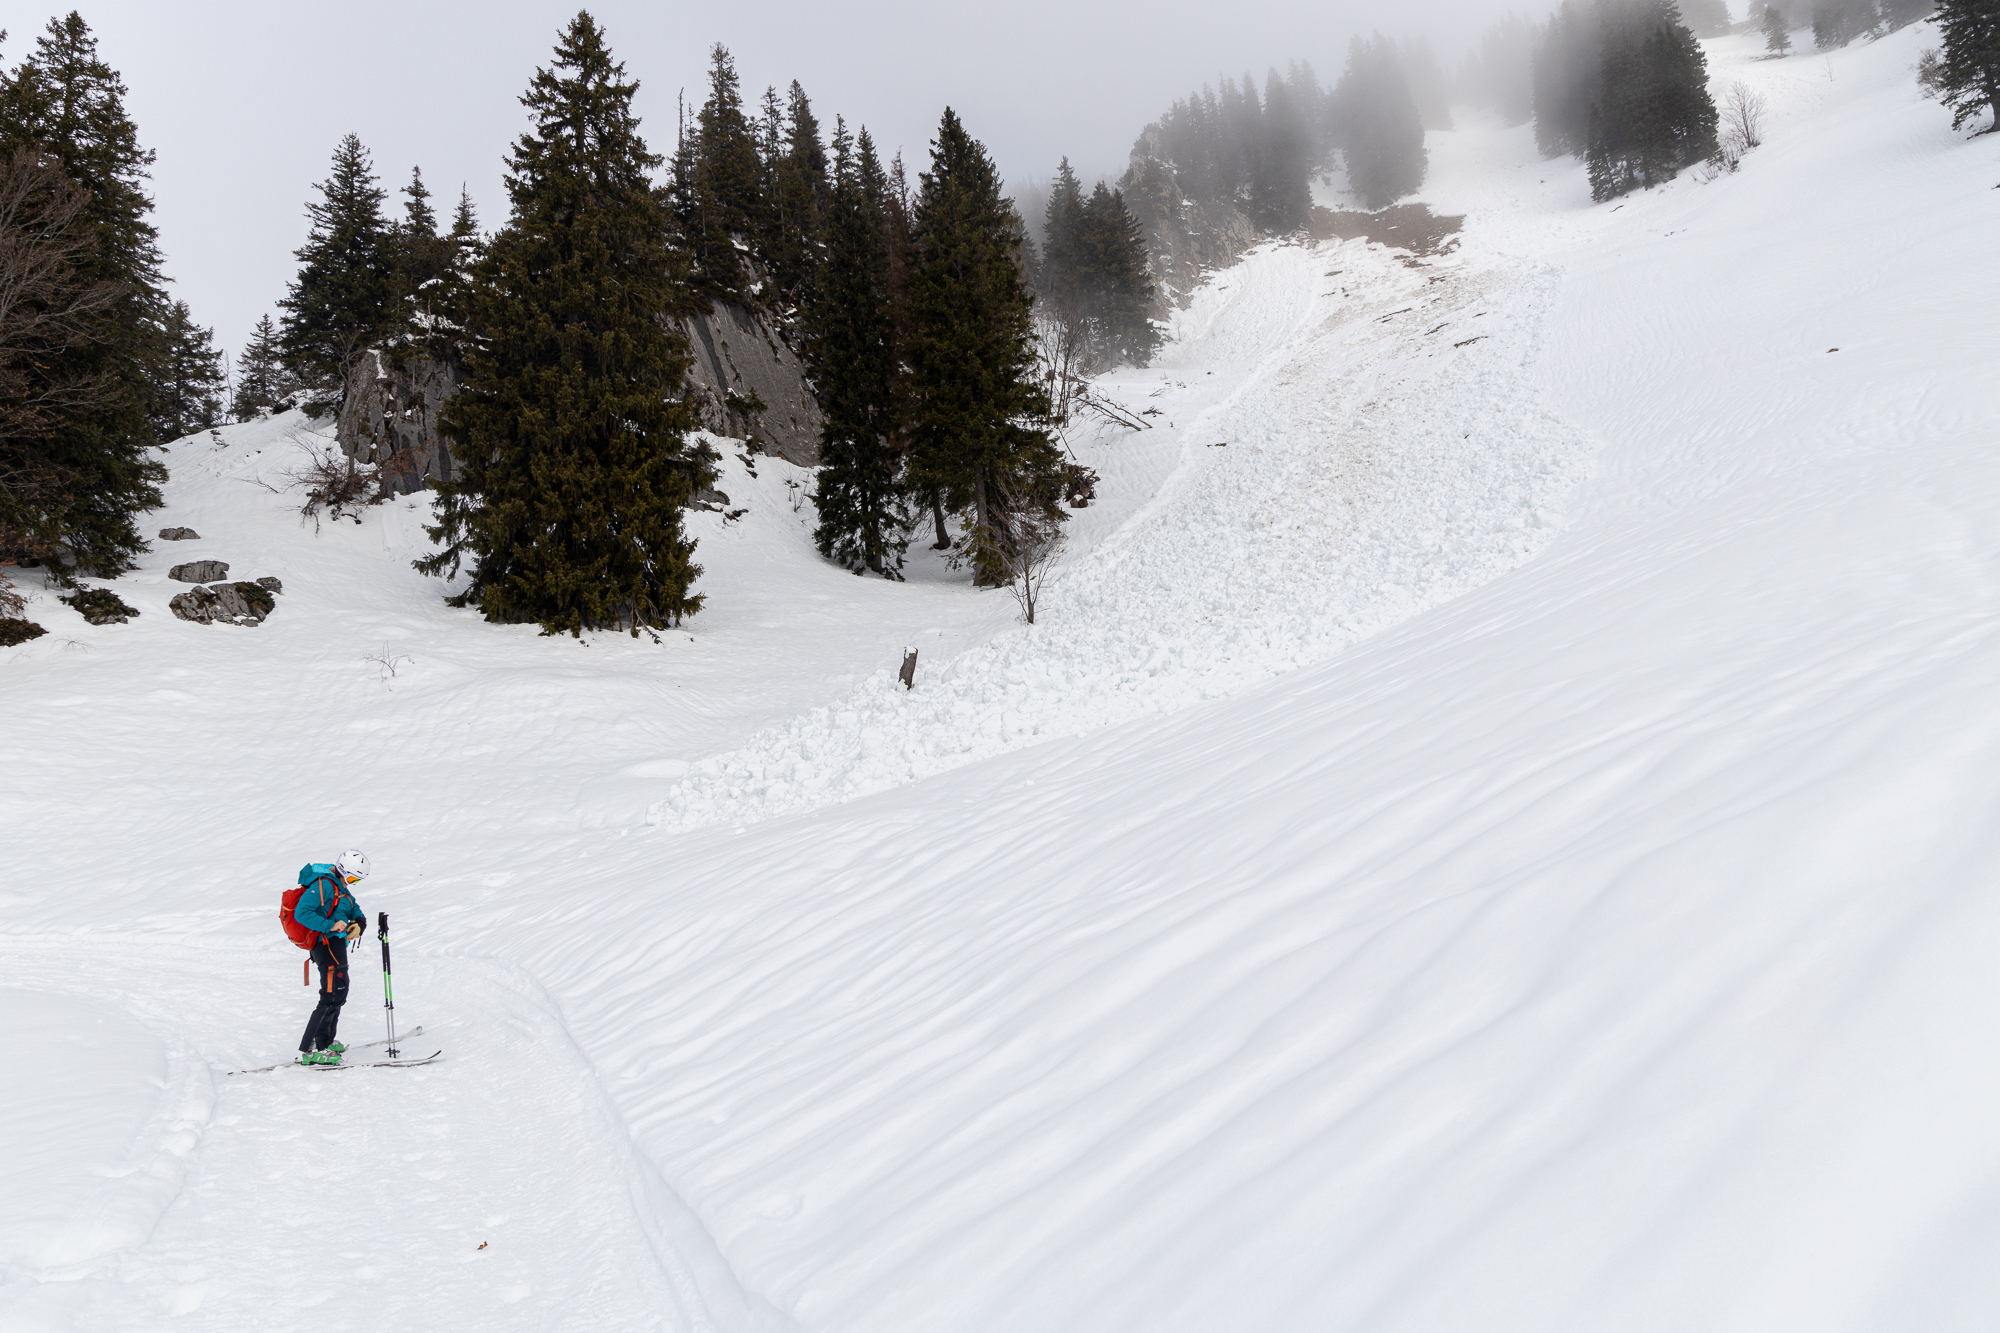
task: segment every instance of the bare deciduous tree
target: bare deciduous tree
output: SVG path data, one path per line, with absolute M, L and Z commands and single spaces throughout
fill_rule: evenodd
M 324 438 L 295 429 L 288 437 L 304 451 L 305 460 L 284 475 L 306 493 L 300 512 L 304 517 L 312 519 L 317 532 L 322 510 L 331 519 L 358 515 L 361 508 L 384 498 L 375 469 L 361 469 L 353 459 Z
M 1009 586 L 1021 608 L 1025 623 L 1034 624 L 1043 582 L 1066 545 L 1064 519 L 1056 505 L 1040 495 L 1009 491 L 1005 499 L 1013 518 L 1001 550 L 1002 561 L 1010 579 Z
M 76 269 L 91 256 L 97 244 L 85 211 L 89 196 L 42 154 L 25 148 L 0 157 L 0 554 L 10 558 L 47 557 L 35 516 L 59 505 L 69 479 L 33 446 L 56 429 L 65 414 L 103 404 L 118 391 L 108 373 L 66 373 L 61 353 L 94 339 L 98 316 L 124 292 L 121 284 L 80 280 Z
M 1740 82 L 1734 82 L 1727 88 L 1721 107 L 1721 115 L 1725 134 L 1735 139 L 1743 152 L 1760 146 L 1763 121 L 1768 105 L 1767 98 Z

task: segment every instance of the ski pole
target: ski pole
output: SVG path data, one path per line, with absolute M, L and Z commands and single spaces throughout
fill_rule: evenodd
M 378 937 L 381 943 L 382 965 L 385 999 L 385 1013 L 388 1031 L 388 1056 L 392 1059 L 398 1058 L 400 1054 L 396 1045 L 390 949 L 387 937 L 388 930 L 386 912 L 379 912 L 378 917 Z

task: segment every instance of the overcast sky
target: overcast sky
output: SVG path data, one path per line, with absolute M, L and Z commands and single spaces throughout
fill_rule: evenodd
M 157 152 L 152 191 L 172 288 L 233 354 L 283 292 L 305 233 L 304 204 L 342 134 L 357 132 L 392 190 L 419 164 L 443 214 L 464 182 L 488 231 L 504 222 L 503 153 L 526 124 L 518 99 L 576 3 L 438 3 L 433 0 L 346 0 L 342 3 L 94 0 L 80 7 L 108 62 L 123 73 L 143 143 Z M 1500 0 L 1360 0 L 1350 5 L 1261 0 L 1126 4 L 1055 0 L 992 4 L 772 0 L 704 5 L 610 0 L 590 6 L 640 91 L 638 106 L 654 151 L 672 152 L 677 93 L 697 104 L 705 94 L 708 47 L 721 40 L 735 56 L 747 103 L 768 85 L 800 80 L 829 134 L 836 112 L 871 128 L 885 159 L 900 145 L 914 175 L 943 106 L 953 105 L 1010 179 L 1047 177 L 1065 153 L 1086 179 L 1121 172 L 1135 133 L 1176 97 L 1219 76 L 1307 59 L 1328 83 L 1338 74 L 1350 35 L 1379 26 L 1398 35 L 1426 29 L 1451 68 L 1466 38 L 1507 5 Z M 6 0 L 4 61 L 15 64 L 58 7 Z

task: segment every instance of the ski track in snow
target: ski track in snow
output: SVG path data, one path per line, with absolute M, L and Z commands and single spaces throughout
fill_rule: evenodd
M 618 1115 L 536 985 L 510 969 L 403 955 L 398 975 L 405 1008 L 425 1013 L 423 1034 L 404 1043 L 405 1055 L 446 1054 L 425 1068 L 232 1072 L 283 1057 L 311 1005 L 292 959 L 266 953 L 28 937 L 0 940 L 1 1004 L 32 1027 L 0 1027 L 0 1061 L 18 1070 L 46 1044 L 99 1061 L 105 1075 L 79 1089 L 64 1113 L 126 1118 L 92 1137 L 69 1136 L 81 1163 L 49 1162 L 37 1146 L 55 1126 L 10 1122 L 21 1135 L 0 1170 L 7 1195 L 35 1198 L 53 1224 L 0 1232 L 0 1328 L 144 1328 L 169 1318 L 216 1330 L 428 1328 L 460 1322 L 576 1330 L 653 1326 L 785 1329 L 788 1321 L 741 1292 L 712 1244 L 650 1165 L 634 1156 Z M 369 942 L 354 952 L 354 987 L 343 1015 L 342 1038 L 363 1043 L 384 1035 Z M 105 1005 L 102 977 L 141 967 L 147 984 Z M 292 1014 L 270 1002 L 290 978 Z
M 1523 563 L 1553 537 L 1565 497 L 1585 473 L 1594 445 L 1544 406 L 1534 365 L 1560 273 L 1548 264 L 1474 264 L 1456 255 L 1416 264 L 1373 243 L 1265 245 L 1207 283 L 1152 370 L 1114 376 L 1108 389 L 1135 408 L 1175 394 L 1212 365 L 1244 367 L 1239 385 L 1180 429 L 1180 464 L 1161 492 L 1104 544 L 1052 573 L 1035 624 L 997 635 L 939 666 L 920 662 L 918 688 L 909 692 L 885 669 L 849 697 L 762 733 L 740 749 L 700 761 L 647 815 L 668 833 L 797 812 L 925 778 L 979 758 L 1228 695 L 1320 659 Z M 1098 447 L 1112 453 L 1129 437 L 1113 436 Z

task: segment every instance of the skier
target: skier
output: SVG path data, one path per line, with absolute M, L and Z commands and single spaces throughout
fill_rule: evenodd
M 311 948 L 310 959 L 319 966 L 321 980 L 317 1005 L 306 1026 L 299 1048 L 301 1064 L 338 1064 L 346 1047 L 335 1039 L 339 1016 L 350 986 L 346 952 L 349 941 L 358 940 L 365 930 L 366 916 L 348 889 L 369 874 L 369 860 L 362 851 L 346 850 L 332 863 L 308 865 L 309 876 L 292 914 L 299 925 L 321 934 L 322 940 Z

